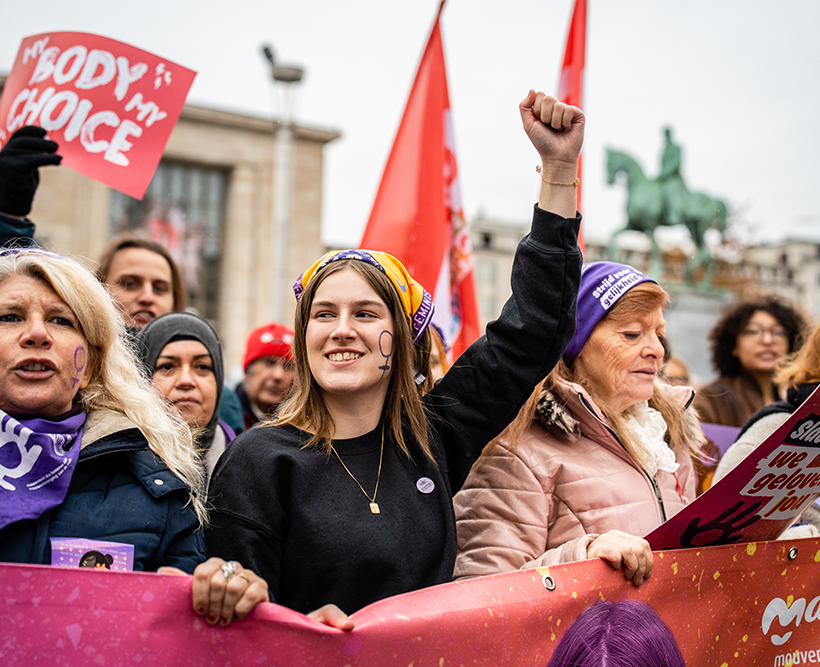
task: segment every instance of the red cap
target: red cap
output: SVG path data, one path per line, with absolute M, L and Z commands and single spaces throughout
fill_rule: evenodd
M 252 362 L 259 358 L 271 356 L 292 360 L 292 345 L 294 332 L 286 327 L 277 323 L 269 323 L 255 329 L 248 335 L 243 367 L 246 372 Z

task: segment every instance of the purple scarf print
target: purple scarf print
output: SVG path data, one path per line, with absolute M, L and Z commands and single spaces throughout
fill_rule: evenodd
M 61 421 L 50 421 L 42 419 L 16 420 L 0 410 L 0 529 L 12 523 L 26 519 L 36 519 L 45 512 L 61 504 L 65 498 L 71 478 L 79 456 L 79 443 L 86 416 L 82 411 Z

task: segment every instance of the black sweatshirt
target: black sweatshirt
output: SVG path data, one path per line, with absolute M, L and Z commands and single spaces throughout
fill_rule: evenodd
M 371 513 L 368 499 L 335 456 L 302 447 L 310 435 L 291 427 L 256 427 L 240 435 L 221 458 L 210 484 L 211 524 L 205 529 L 209 555 L 236 560 L 266 578 L 276 602 L 306 613 L 332 602 L 348 613 L 383 598 L 451 580 L 456 554 L 456 529 L 451 497 L 460 487 L 485 444 L 495 437 L 516 415 L 534 387 L 554 367 L 574 332 L 576 299 L 582 258 L 576 246 L 580 218 L 564 219 L 536 208 L 531 232 L 519 245 L 512 271 L 513 293 L 498 319 L 488 325 L 486 334 L 464 352 L 447 374 L 423 400 L 428 411 L 431 446 L 437 463 L 426 461 L 412 435 L 405 434 L 413 455 L 411 461 L 397 449 L 386 430 L 383 463 L 377 498 L 380 514 Z M 332 442 L 341 459 L 371 496 L 377 479 L 382 426 L 360 437 Z

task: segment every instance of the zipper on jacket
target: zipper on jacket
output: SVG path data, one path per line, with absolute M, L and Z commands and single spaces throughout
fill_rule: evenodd
M 662 523 L 666 522 L 667 518 L 660 488 L 655 477 L 649 477 L 654 489 L 659 507 L 660 510 Z M 647 476 L 649 476 L 647 472 Z
M 663 499 L 660 488 L 655 477 L 648 474 L 642 467 L 638 466 L 649 480 L 654 490 L 660 513 L 662 523 L 666 522 L 667 518 Z M 613 437 L 622 447 L 628 453 L 623 443 L 611 427 L 607 423 L 600 419 L 581 393 L 578 393 L 578 397 L 581 403 L 593 418 L 608 430 Z

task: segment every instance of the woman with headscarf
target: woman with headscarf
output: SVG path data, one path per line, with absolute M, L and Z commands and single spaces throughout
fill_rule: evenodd
M 217 461 L 235 435 L 230 427 L 219 419 L 218 405 L 221 397 L 224 377 L 222 347 L 217 333 L 207 321 L 196 315 L 185 312 L 173 312 L 161 316 L 148 323 L 137 336 L 138 351 L 146 371 L 154 387 L 180 414 L 194 431 L 198 448 L 206 470 L 206 479 L 210 478 Z
M 649 544 L 642 538 L 695 498 L 695 478 L 692 459 L 703 436 L 690 406 L 694 391 L 688 387 L 673 387 L 658 378 L 664 353 L 666 291 L 631 266 L 609 262 L 584 264 L 577 302 L 576 331 L 558 366 L 536 390 L 510 427 L 488 446 L 455 499 L 459 550 L 454 577 L 463 578 L 601 557 L 623 572 L 637 586 L 651 573 L 653 558 Z
M 525 130 L 542 158 L 542 187 L 530 235 L 520 243 L 512 272 L 513 295 L 499 316 L 433 388 L 430 376 L 432 298 L 393 256 L 367 249 L 327 253 L 304 272 L 294 287 L 297 297 L 293 351 L 299 382 L 297 392 L 284 404 L 276 420 L 239 435 L 217 465 L 208 498 L 214 509 L 205 537 L 211 553 L 242 561 L 266 578 L 277 602 L 305 613 L 332 602 L 348 613 L 382 598 L 451 580 L 456 548 L 452 493 L 457 491 L 484 443 L 504 428 L 530 394 L 535 383 L 557 362 L 571 334 L 581 256 L 577 248 L 576 175 L 584 121 L 581 111 L 531 90 L 519 107 Z

